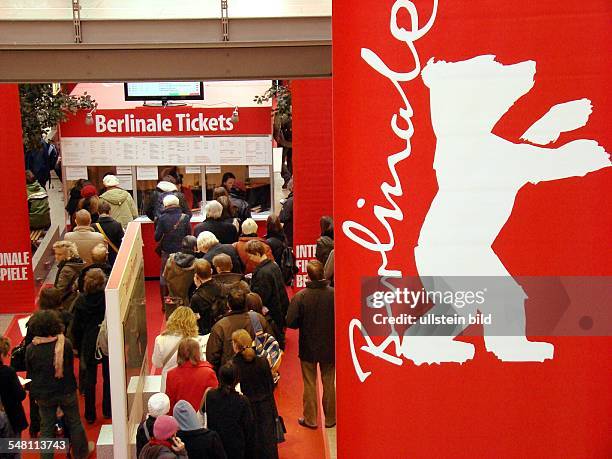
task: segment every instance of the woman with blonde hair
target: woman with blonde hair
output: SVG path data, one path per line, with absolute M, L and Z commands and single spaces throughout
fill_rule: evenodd
M 208 339 L 208 335 L 204 336 L 198 335 L 198 327 L 196 315 L 191 309 L 185 306 L 179 306 L 169 317 L 164 331 L 156 337 L 152 358 L 152 365 L 158 368 L 162 368 L 162 382 L 161 391 L 165 391 L 167 372 L 177 366 L 177 353 L 180 342 L 183 338 L 193 338 L 199 343 L 201 360 L 205 360 L 206 353 L 205 352 Z
M 276 438 L 276 420 L 278 413 L 273 393 L 274 387 L 273 379 L 270 367 L 266 358 L 256 355 L 251 336 L 245 329 L 239 329 L 232 334 L 232 343 L 235 354 L 233 364 L 237 369 L 242 393 L 247 397 L 251 404 L 255 421 L 255 457 L 259 459 L 278 459 L 278 452 Z
M 53 286 L 61 292 L 61 300 L 62 308 L 70 312 L 72 311 L 72 306 L 77 297 L 76 282 L 82 269 L 84 268 L 85 262 L 80 258 L 76 244 L 71 241 L 58 241 L 53 244 L 53 248 L 56 262 L 58 263 L 57 272 Z

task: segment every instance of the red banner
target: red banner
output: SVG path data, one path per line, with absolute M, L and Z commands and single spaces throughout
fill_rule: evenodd
M 29 219 L 25 178 L 25 170 L 18 89 L 17 85 L 2 84 L 0 88 L 0 130 L 5 133 L 0 139 L 0 150 L 3 156 L 3 176 L 0 192 L 2 196 L 0 207 L 0 214 L 6 218 L 1 228 L 0 237 L 0 313 L 30 312 L 34 306 L 34 289 L 29 232 Z
M 70 117 L 68 121 L 62 124 L 61 131 L 63 137 L 124 137 L 147 136 L 223 136 L 246 135 L 271 135 L 271 107 L 244 107 L 238 109 L 238 121 L 232 121 L 234 108 L 198 108 L 187 106 L 179 107 L 141 107 L 129 109 L 98 110 L 92 114 L 90 120 L 86 124 L 86 113 L 82 112 Z
M 333 162 L 332 139 L 332 79 L 319 79 L 317 80 L 298 80 L 291 83 L 292 98 L 294 191 L 294 245 L 296 260 L 299 271 L 296 277 L 295 288 L 303 288 L 307 280 L 306 263 L 315 258 L 315 243 L 320 234 L 320 217 L 326 215 L 333 216 Z
M 387 326 L 388 336 L 370 336 L 361 321 L 366 299 L 361 296 L 363 276 L 496 276 L 508 280 L 513 291 L 511 315 L 519 321 L 531 320 L 524 299 L 538 292 L 522 290 L 512 276 L 612 276 L 610 245 L 612 214 L 609 119 L 612 112 L 609 75 L 612 62 L 609 34 L 610 4 L 602 1 L 490 1 L 450 2 L 397 0 L 352 2 L 340 0 L 333 2 L 334 145 L 335 173 L 338 435 L 338 456 L 351 458 L 486 457 L 609 457 L 612 399 L 610 389 L 610 337 L 543 337 L 505 336 L 497 342 L 484 325 L 484 335 L 452 339 L 454 335 L 427 340 Z M 572 321 L 588 329 L 591 311 L 586 309 Z M 504 348 L 499 341 L 516 345 Z

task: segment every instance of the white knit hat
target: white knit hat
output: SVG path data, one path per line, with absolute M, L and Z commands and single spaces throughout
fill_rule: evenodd
M 163 203 L 164 207 L 175 206 L 179 206 L 179 200 L 177 196 L 172 194 L 168 194 L 170 195 L 165 196 L 163 200 Z
M 107 187 L 119 186 L 119 181 L 115 175 L 108 175 L 104 177 L 103 182 L 104 186 Z
M 148 414 L 153 417 L 158 417 L 164 415 L 168 413 L 170 409 L 170 400 L 168 396 L 164 393 L 156 393 L 149 398 L 148 403 Z

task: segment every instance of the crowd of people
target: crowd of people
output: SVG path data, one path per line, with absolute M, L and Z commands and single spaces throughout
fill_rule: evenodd
M 139 425 L 136 441 L 139 459 L 186 457 L 237 458 L 278 458 L 278 443 L 283 440 L 283 423 L 273 394 L 279 381 L 286 327 L 299 329 L 299 353 L 304 387 L 302 416 L 297 421 L 303 428 L 318 429 L 317 366 L 322 374 L 324 427 L 335 427 L 335 365 L 333 266 L 333 222 L 329 216 L 321 218 L 321 236 L 317 241 L 316 259 L 307 262 L 308 284 L 290 300 L 287 290 L 287 277 L 281 268 L 287 249 L 292 246 L 293 202 L 293 180 L 287 182 L 291 193 L 285 201 L 280 215 L 268 216 L 265 236 L 261 238 L 246 202 L 234 190 L 235 177 L 230 172 L 223 177 L 223 186 L 214 190 L 214 200 L 205 205 L 206 220 L 191 230 L 191 211 L 169 175 L 159 182 L 146 211 L 154 222 L 157 247 L 161 259 L 160 290 L 166 321 L 164 330 L 155 340 L 151 363 L 162 371 L 161 392 L 149 398 L 147 418 Z M 92 425 L 96 420 L 96 389 L 99 365 L 102 369 L 102 416 L 108 420 L 112 416 L 108 357 L 98 351 L 96 341 L 106 310 L 104 290 L 128 222 L 136 217 L 136 207 L 130 194 L 120 188 L 116 176 L 106 175 L 100 192 L 89 182 L 80 180 L 71 192 L 67 208 L 73 220 L 73 229 L 52 247 L 58 264 L 54 285 L 40 290 L 38 309 L 29 320 L 24 341 L 24 368 L 13 368 L 5 364 L 11 346 L 6 338 L 0 338 L 0 393 L 11 436 L 19 436 L 28 426 L 31 437 L 54 437 L 54 429 L 61 425 L 70 439 L 73 458 L 86 458 L 94 448 L 87 439 L 79 411 L 78 391 L 84 396 L 84 420 Z M 30 394 L 30 418 L 29 423 L 22 406 L 27 390 Z M 30 382 L 23 387 L 14 371 L 24 369 Z M 4 435 L 3 424 L 0 416 L 0 435 Z M 75 357 L 79 363 L 75 376 Z

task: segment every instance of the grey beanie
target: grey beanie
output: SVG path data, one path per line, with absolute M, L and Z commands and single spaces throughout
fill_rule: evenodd
M 177 421 L 179 425 L 179 429 L 182 431 L 191 431 L 199 429 L 203 427 L 194 409 L 190 403 L 184 400 L 180 400 L 175 404 L 173 411 L 173 416 Z

